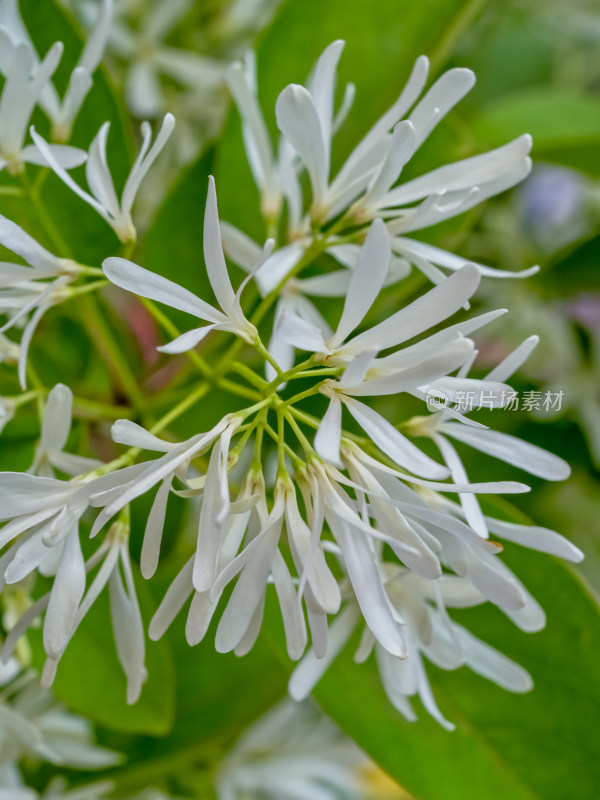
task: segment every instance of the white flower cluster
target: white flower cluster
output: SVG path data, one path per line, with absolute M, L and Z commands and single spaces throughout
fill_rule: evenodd
M 331 140 L 352 99 L 350 88 L 340 111 L 334 115 L 335 74 L 343 43 L 335 41 L 318 60 L 306 87 L 289 85 L 277 100 L 276 113 L 282 136 L 275 157 L 257 101 L 250 64 L 230 68 L 229 84 L 241 112 L 247 149 L 271 239 L 261 248 L 239 230 L 219 223 L 214 182 L 210 180 L 204 222 L 204 258 L 216 305 L 120 256 L 104 259 L 103 273 L 114 285 L 146 299 L 150 310 L 160 303 L 209 323 L 177 335 L 160 350 L 177 355 L 203 344 L 200 385 L 154 429 L 121 418 L 112 426 L 112 440 L 129 448 L 121 458 L 103 465 L 64 452 L 71 420 L 71 391 L 60 383 L 48 394 L 40 444 L 29 473 L 0 472 L 1 576 L 10 585 L 38 572 L 53 578 L 51 591 L 36 600 L 10 632 L 3 651 L 7 659 L 26 628 L 44 612 L 45 686 L 50 684 L 66 646 L 103 588 L 108 586 L 117 653 L 127 678 L 127 701 L 138 699 L 145 676 L 144 631 L 129 552 L 129 503 L 156 489 L 143 540 L 140 572 L 149 579 L 158 567 L 169 496 L 201 497 L 195 550 L 172 583 L 148 627 L 151 638 L 159 638 L 188 601 L 186 635 L 191 646 L 202 641 L 215 617 L 217 651 L 243 655 L 259 636 L 267 594 L 274 588 L 280 607 L 290 659 L 302 659 L 289 685 L 293 697 L 305 697 L 358 625 L 363 630 L 356 660 L 365 660 L 374 648 L 384 686 L 394 706 L 410 720 L 415 717 L 410 698 L 418 694 L 428 712 L 450 727 L 437 708 L 426 673 L 426 659 L 447 670 L 465 665 L 513 692 L 528 691 L 532 681 L 522 669 L 449 618 L 448 609 L 492 602 L 526 632 L 544 626 L 544 611 L 500 558 L 502 548 L 490 535 L 576 561 L 582 553 L 554 531 L 500 520 L 484 514 L 477 495 L 528 491 L 527 485 L 511 481 L 471 482 L 452 442 L 457 441 L 539 477 L 561 481 L 570 471 L 562 459 L 472 419 L 454 399 L 468 391 L 485 392 L 496 407 L 511 393 L 507 381 L 536 344 L 532 336 L 484 378 L 468 377 L 477 352 L 473 334 L 504 312 L 456 317 L 471 302 L 482 276 L 510 276 L 421 242 L 407 235 L 452 217 L 521 180 L 529 172 L 529 137 L 399 184 L 403 168 L 432 130 L 472 86 L 473 74 L 463 69 L 446 71 L 421 98 L 427 78 L 427 59 L 420 58 L 399 98 L 358 144 L 336 176 L 330 178 Z M 37 66 L 29 44 L 18 42 L 0 105 L 0 144 L 4 108 L 16 108 L 25 121 L 2 152 L 11 168 L 28 160 L 49 165 L 60 179 L 105 219 L 125 244 L 136 240 L 131 210 L 139 185 L 173 129 L 174 119 L 168 114 L 153 146 L 149 127 L 119 202 L 106 159 L 107 121 L 85 155 L 89 194 L 71 178 L 60 152 L 32 130 L 36 156 L 21 147 L 28 117 L 47 84 L 57 55 Z M 2 264 L 0 298 L 9 326 L 35 309 L 24 335 L 23 351 L 39 318 L 82 265 L 49 254 L 12 222 L 2 220 L 0 240 L 30 265 Z M 228 412 L 214 426 L 178 443 L 155 435 L 213 385 L 252 399 L 245 409 Z M 413 265 L 436 285 L 411 302 L 382 303 L 382 291 L 404 278 Z M 80 523 L 91 509 L 99 509 L 90 537 L 106 530 L 96 550 L 84 558 Z M 438 391 L 450 400 L 444 410 L 416 418 L 407 411 Z M 310 300 L 305 296 L 345 298 L 337 324 Z M 343 268 L 300 277 L 322 252 L 330 254 Z M 263 299 L 250 314 L 242 306 L 244 288 L 254 280 Z M 249 273 L 236 291 L 231 283 L 224 252 Z M 216 331 L 234 334 L 236 340 L 227 351 L 210 348 Z M 237 356 L 242 348 L 262 358 L 260 374 Z M 394 397 L 393 424 L 373 406 Z M 322 419 L 310 414 L 304 400 L 322 401 Z M 95 42 L 95 59 L 82 57 L 82 69 L 91 72 L 102 50 Z M 265 477 L 271 458 L 278 464 L 274 483 Z M 25 108 L 25 94 L 12 83 L 36 92 Z M 227 378 L 230 372 L 247 379 L 247 385 Z M 264 327 L 271 333 L 268 349 L 263 342 Z M 144 451 L 160 455 L 142 461 Z M 301 195 L 308 182 L 311 198 Z

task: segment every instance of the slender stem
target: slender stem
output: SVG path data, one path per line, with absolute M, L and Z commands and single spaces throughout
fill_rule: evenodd
M 211 385 L 204 381 L 195 391 L 190 394 L 176 406 L 159 420 L 149 431 L 153 434 L 157 434 L 163 430 L 176 419 L 180 416 L 208 393 Z
M 209 380 L 213 385 L 218 386 L 240 396 L 251 399 L 257 399 L 261 396 L 255 391 L 223 377 L 218 377 L 204 359 L 195 350 L 189 350 L 185 353 L 191 361 L 199 370 L 208 382 Z M 167 333 L 174 338 L 179 336 L 180 332 L 176 325 L 158 308 L 154 302 L 145 298 L 140 298 L 143 304 L 156 321 L 163 329 Z
M 307 457 L 310 457 L 316 455 L 314 449 L 298 425 L 293 415 L 287 409 L 285 412 L 286 421 L 290 424 L 304 451 Z
M 26 172 L 23 172 L 21 178 L 24 190 L 35 210 L 48 236 L 52 241 L 54 247 L 62 257 L 71 258 L 71 252 L 69 247 L 58 230 L 40 198 L 38 187 L 32 184 Z
M 138 410 L 144 407 L 145 399 L 118 345 L 115 341 L 111 331 L 99 308 L 96 298 L 91 295 L 84 295 L 81 299 L 79 309 L 83 323 L 94 343 L 98 348 L 111 371 L 134 408 Z
M 293 396 L 294 397 L 289 398 L 283 402 L 284 406 L 290 406 L 300 401 L 305 398 L 313 395 L 319 393 L 320 389 L 324 382 L 322 381 L 308 389 Z

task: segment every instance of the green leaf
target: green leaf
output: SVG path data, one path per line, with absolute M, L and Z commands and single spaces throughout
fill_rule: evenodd
M 552 87 L 538 87 L 512 93 L 479 110 L 472 123 L 472 132 L 482 142 L 491 146 L 499 145 L 525 132 L 529 132 L 534 138 L 533 156 L 574 167 L 598 174 L 600 170 L 600 102 L 595 98 Z
M 572 571 L 556 559 L 509 544 L 503 557 L 546 610 L 548 626 L 538 634 L 524 634 L 491 604 L 466 611 L 452 611 L 453 618 L 529 670 L 536 686 L 528 695 L 512 695 L 464 668 L 450 673 L 426 665 L 441 711 L 458 726 L 456 732 L 446 732 L 415 702 L 419 720 L 410 724 L 391 708 L 381 687 L 373 658 L 363 666 L 354 665 L 349 649 L 338 658 L 314 693 L 324 709 L 365 749 L 378 764 L 420 800 L 503 800 L 508 797 L 529 800 L 595 800 L 600 779 L 600 746 L 597 735 L 597 721 L 600 711 L 600 666 L 597 657 L 600 640 L 599 609 Z
M 104 590 L 84 619 L 68 646 L 60 662 L 53 688 L 55 695 L 71 709 L 115 731 L 161 735 L 171 730 L 174 713 L 174 680 L 172 659 L 167 642 L 146 642 L 146 666 L 149 676 L 143 687 L 140 699 L 133 705 L 126 705 L 126 683 L 124 673 L 117 659 L 110 617 L 108 591 Z M 140 580 L 136 586 L 143 619 L 146 627 L 155 607 L 146 588 Z M 41 639 L 41 631 L 34 631 L 31 637 L 34 655 L 34 666 L 41 669 L 45 659 Z

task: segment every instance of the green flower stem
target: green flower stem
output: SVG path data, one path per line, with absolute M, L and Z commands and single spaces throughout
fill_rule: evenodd
M 21 179 L 24 191 L 34 208 L 39 219 L 54 247 L 61 256 L 67 258 L 71 258 L 71 252 L 69 247 L 63 238 L 47 211 L 39 195 L 40 186 L 32 184 L 26 171 L 21 174 Z
M 245 397 L 249 399 L 257 399 L 261 396 L 254 391 L 235 382 L 222 377 L 218 377 L 207 362 L 195 350 L 189 350 L 186 354 L 190 360 L 198 369 L 206 379 L 214 385 L 227 390 L 234 394 Z M 159 309 L 153 301 L 145 298 L 139 298 L 144 306 L 159 325 L 169 335 L 176 339 L 180 334 L 180 332 L 176 325 Z
M 231 369 L 233 371 L 244 377 L 248 382 L 253 384 L 259 390 L 265 390 L 268 384 L 266 380 L 249 367 L 241 362 L 237 361 L 232 364 Z
M 315 457 L 316 453 L 314 449 L 300 428 L 293 414 L 291 413 L 292 409 L 286 409 L 284 412 L 286 420 L 294 432 L 305 453 L 308 458 Z
M 130 408 L 125 406 L 101 403 L 85 398 L 74 396 L 73 401 L 73 415 L 85 419 L 89 418 L 93 419 L 99 415 L 106 419 L 111 419 L 130 418 L 134 416 L 134 411 Z
M 210 391 L 211 385 L 207 382 L 203 382 L 195 391 L 191 393 L 153 425 L 149 432 L 156 434 L 161 432 L 170 424 L 201 399 Z
M 278 456 L 278 475 L 287 474 L 285 462 L 285 410 L 280 406 L 277 410 L 278 430 L 277 434 L 278 436 L 277 440 Z
M 293 465 L 296 470 L 306 464 L 289 445 L 284 440 L 283 447 L 285 452 L 291 460 Z M 272 428 L 268 423 L 264 423 L 264 430 L 279 447 L 279 433 Z
M 323 385 L 324 381 L 321 381 L 307 390 L 303 391 L 284 401 L 284 406 L 291 406 L 307 397 L 317 394 L 320 390 L 320 387 Z
M 263 358 L 272 366 L 280 381 L 283 374 L 279 365 L 272 355 L 270 354 L 260 338 L 258 336 L 254 344 L 256 349 Z
M 93 342 L 97 347 L 120 386 L 134 409 L 140 410 L 144 407 L 145 399 L 138 385 L 124 356 L 100 310 L 97 300 L 91 295 L 87 294 L 82 296 L 79 308 L 81 319 Z

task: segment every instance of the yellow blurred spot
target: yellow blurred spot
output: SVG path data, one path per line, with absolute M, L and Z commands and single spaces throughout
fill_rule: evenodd
M 414 800 L 410 794 L 402 787 L 398 784 L 376 765 L 372 762 L 367 762 L 360 768 L 360 777 L 366 796 L 371 800 Z

